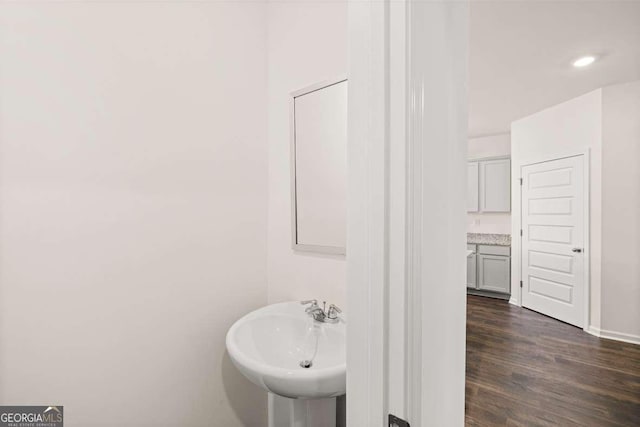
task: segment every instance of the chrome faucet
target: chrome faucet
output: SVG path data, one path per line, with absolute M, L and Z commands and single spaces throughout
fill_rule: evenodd
M 313 300 L 300 301 L 302 305 L 310 305 L 304 311 L 311 316 L 316 321 L 324 323 L 336 323 L 340 321 L 338 314 L 342 313 L 341 309 L 334 305 L 335 304 L 330 304 L 329 309 L 326 309 L 326 301 L 323 302 L 323 307 L 319 307 L 317 300 L 313 299 Z

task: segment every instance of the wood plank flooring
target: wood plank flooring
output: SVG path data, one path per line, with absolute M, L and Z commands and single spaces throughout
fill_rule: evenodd
M 577 328 L 529 310 L 513 306 L 501 300 L 468 295 L 467 321 L 466 426 L 559 426 L 602 427 L 611 426 L 640 427 L 640 346 L 594 337 Z

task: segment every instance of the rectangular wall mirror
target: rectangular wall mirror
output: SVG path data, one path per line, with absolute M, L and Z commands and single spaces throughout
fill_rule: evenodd
M 346 244 L 346 202 L 347 180 L 347 80 L 342 78 L 316 84 L 291 93 L 291 128 L 292 246 L 294 250 L 336 254 L 345 254 Z

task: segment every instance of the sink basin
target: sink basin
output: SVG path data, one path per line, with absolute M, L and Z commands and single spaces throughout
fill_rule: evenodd
M 334 324 L 317 322 L 310 317 L 299 302 L 286 302 L 267 306 L 252 312 L 239 319 L 229 330 L 226 337 L 226 346 L 231 359 L 240 372 L 252 382 L 270 392 L 285 397 L 303 399 L 316 399 L 333 397 L 344 394 L 346 390 L 346 366 L 345 349 L 346 327 L 344 320 Z

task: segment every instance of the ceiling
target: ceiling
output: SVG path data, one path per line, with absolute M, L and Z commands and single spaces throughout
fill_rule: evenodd
M 470 38 L 469 135 L 475 137 L 509 132 L 511 122 L 546 108 L 603 86 L 640 79 L 640 1 L 507 1 L 473 2 L 471 8 Z M 574 59 L 589 54 L 598 56 L 598 60 L 587 68 L 576 68 L 571 65 Z

